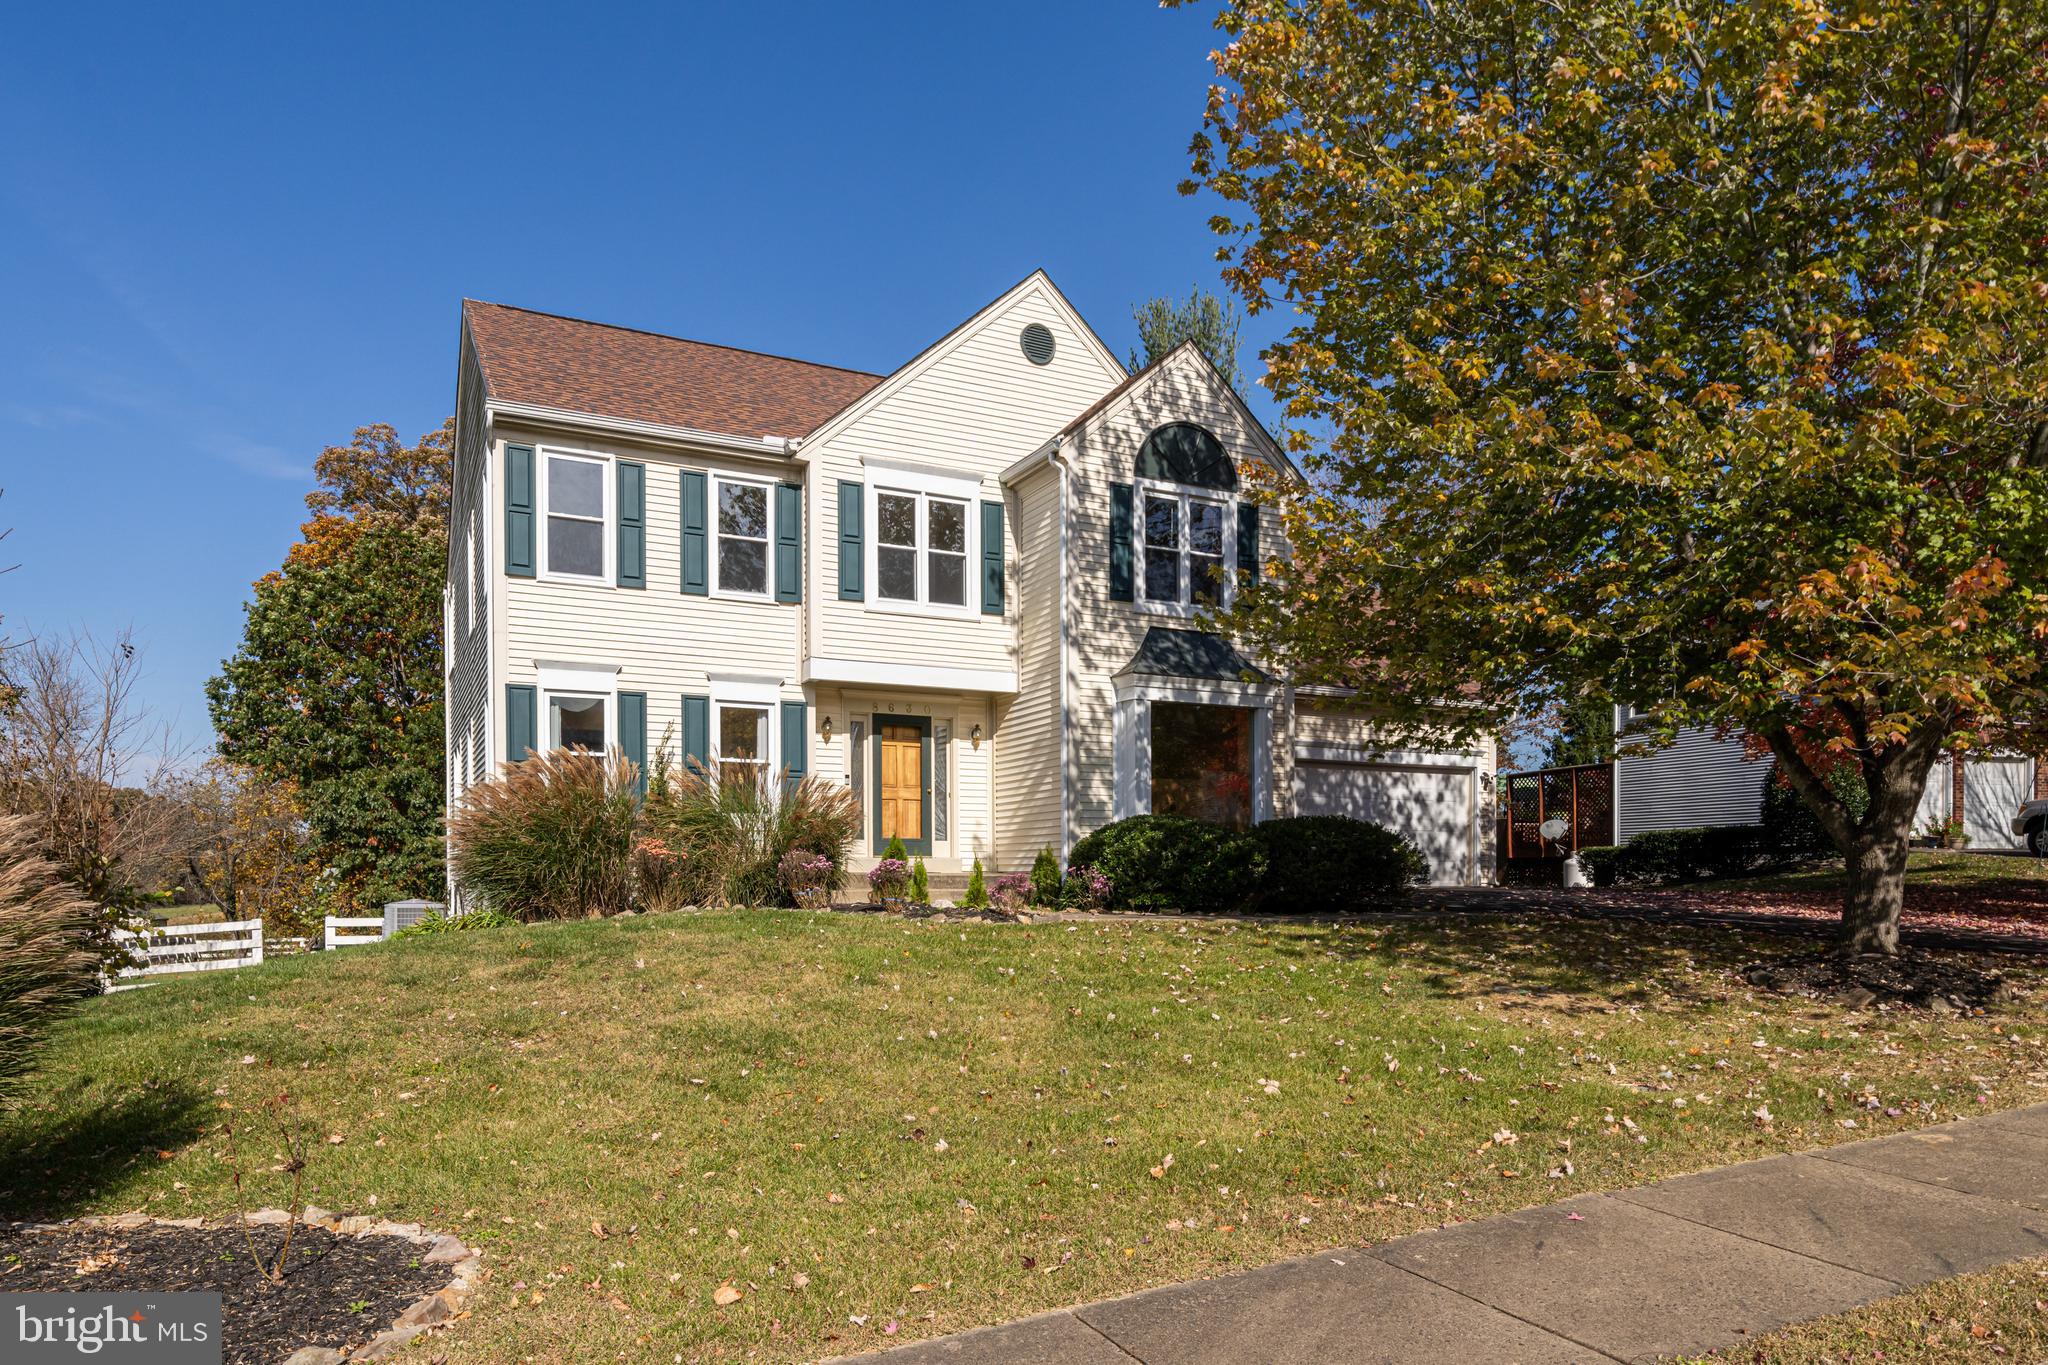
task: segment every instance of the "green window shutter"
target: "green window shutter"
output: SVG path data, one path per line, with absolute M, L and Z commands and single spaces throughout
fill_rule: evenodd
M 804 701 L 785 701 L 781 702 L 781 755 L 786 777 L 786 787 L 793 786 L 808 774 L 808 706 Z
M 531 445 L 507 445 L 505 449 L 505 492 L 506 574 L 514 576 L 534 577 L 536 572 L 535 539 L 535 451 Z
M 523 760 L 536 750 L 537 691 L 533 685 L 508 685 L 506 689 L 507 715 L 507 739 L 506 762 L 517 762 Z
M 982 566 L 982 598 L 981 609 L 984 614 L 1001 615 L 1004 609 L 1005 590 L 1004 571 L 1004 504 L 1000 501 L 982 501 L 981 506 Z
M 1257 504 L 1240 503 L 1237 510 L 1237 567 L 1253 579 L 1257 579 L 1259 571 L 1259 508 Z
M 1110 491 L 1109 565 L 1109 594 L 1112 601 L 1134 601 L 1133 549 L 1134 486 L 1124 483 L 1112 483 Z
M 708 481 L 705 472 L 684 470 L 681 474 L 681 590 L 684 594 L 708 595 Z
M 645 465 L 640 463 L 620 461 L 616 467 L 617 538 L 616 555 L 616 582 L 619 587 L 645 588 Z
M 681 698 L 682 721 L 682 751 L 683 767 L 686 772 L 700 772 L 707 769 L 710 761 L 709 719 L 709 698 L 704 696 L 685 696 Z
M 619 747 L 626 757 L 635 764 L 638 774 L 638 790 L 644 794 L 647 783 L 647 699 L 645 693 L 621 691 L 617 697 L 617 706 L 619 730 Z
M 840 481 L 838 485 L 839 535 L 839 596 L 840 600 L 859 601 L 864 599 L 864 549 L 863 530 L 864 486 L 858 482 Z
M 774 595 L 776 602 L 801 603 L 802 596 L 802 487 L 794 484 L 780 484 L 775 491 L 775 536 Z

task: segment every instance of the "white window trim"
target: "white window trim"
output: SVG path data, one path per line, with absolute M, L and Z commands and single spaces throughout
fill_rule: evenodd
M 483 539 L 481 506 L 472 507 L 470 544 L 467 559 L 470 604 L 469 627 L 472 635 L 483 628 L 487 612 L 484 580 L 488 571 L 485 544 Z
M 771 779 L 782 770 L 779 702 L 782 698 L 780 682 L 734 675 L 725 676 L 711 675 L 710 732 L 707 737 L 715 771 L 721 762 L 718 746 L 721 733 L 721 713 L 728 708 L 762 709 L 767 712 L 764 778 Z
M 869 612 L 969 620 L 980 615 L 978 562 L 980 551 L 979 481 L 916 467 L 868 463 L 864 493 L 864 568 L 868 587 L 864 605 Z M 877 502 L 882 493 L 916 497 L 916 600 L 883 598 L 877 569 L 881 544 Z M 929 502 L 934 497 L 964 504 L 963 600 L 959 605 L 929 601 Z
M 1133 576 L 1133 602 L 1141 611 L 1183 619 L 1193 619 L 1205 610 L 1227 610 L 1233 602 L 1237 561 L 1236 544 L 1239 495 L 1226 491 L 1155 480 L 1138 480 L 1134 482 L 1132 544 L 1134 553 Z M 1176 499 L 1179 506 L 1179 601 L 1169 603 L 1146 596 L 1145 561 L 1151 550 L 1145 539 L 1145 505 L 1147 496 Z M 1219 601 L 1212 607 L 1192 601 L 1191 554 L 1188 515 L 1190 502 L 1202 502 L 1220 506 L 1223 518 L 1222 589 Z
M 1160 701 L 1250 708 L 1253 712 L 1252 749 L 1252 817 L 1255 824 L 1274 818 L 1277 771 L 1272 737 L 1273 711 L 1283 692 L 1278 685 L 1161 678 L 1126 674 L 1113 680 L 1116 698 L 1112 719 L 1114 815 L 1117 820 L 1152 811 L 1152 783 L 1151 702 Z
M 776 485 L 774 481 L 751 476 L 711 471 L 709 477 L 707 523 L 710 592 L 715 596 L 744 601 L 772 601 L 774 592 L 776 529 Z M 764 588 L 758 591 L 729 588 L 722 584 L 719 527 L 720 489 L 726 485 L 762 488 L 765 497 Z M 736 540 L 750 539 L 736 536 Z
M 617 667 L 542 660 L 535 660 L 538 699 L 536 723 L 538 742 L 552 748 L 551 699 L 558 696 L 583 697 L 600 697 L 604 700 L 607 749 L 620 748 L 617 706 Z
M 616 524 L 614 457 L 608 453 L 557 446 L 542 446 L 537 449 L 537 496 L 539 575 L 542 580 L 612 588 L 615 584 Z M 558 572 L 551 567 L 548 528 L 550 513 L 550 458 L 568 458 L 598 464 L 604 470 L 601 484 L 603 511 L 601 526 L 602 572 L 596 576 Z

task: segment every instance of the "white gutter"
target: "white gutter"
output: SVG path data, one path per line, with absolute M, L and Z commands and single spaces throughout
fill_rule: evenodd
M 599 433 L 625 434 L 651 441 L 778 458 L 792 455 L 800 443 L 800 438 L 767 435 L 747 437 L 658 423 L 646 422 L 535 404 L 493 399 L 485 403 L 487 419 L 503 417 Z
M 1021 478 L 1039 466 L 1058 460 L 1067 438 L 1062 435 L 1054 438 L 1006 468 L 998 477 L 1000 484 L 1008 485 Z

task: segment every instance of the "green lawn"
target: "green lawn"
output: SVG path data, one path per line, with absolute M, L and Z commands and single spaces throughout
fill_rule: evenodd
M 2031 857 L 1925 850 L 1910 852 L 1906 879 L 1908 888 L 1977 888 L 1995 884 L 2014 884 L 2048 890 L 2048 861 Z M 1799 891 L 1841 893 L 1843 873 L 1839 859 L 1795 871 L 1754 877 L 1721 879 L 1699 884 L 1703 888 L 1734 891 Z
M 1978 1274 L 1940 1281 L 1844 1314 L 1784 1329 L 1705 1359 L 1755 1365 L 1862 1365 L 1879 1360 L 1891 1365 L 1932 1365 L 1936 1362 L 2029 1362 L 2048 1360 L 2048 1258 L 2035 1258 Z
M 1753 994 L 1729 968 L 1806 945 L 1716 932 L 1577 921 L 1413 920 L 1348 927 L 1156 920 L 968 926 L 838 914 L 723 912 L 514 928 L 288 958 L 94 1001 L 56 1033 L 41 1090 L 0 1162 L 0 1212 L 42 1214 L 146 1208 L 164 1215 L 229 1212 L 219 1109 L 286 1091 L 317 1136 L 309 1200 L 457 1231 L 487 1247 L 493 1272 L 471 1318 L 432 1348 L 454 1362 L 799 1358 L 871 1347 L 1705 1166 L 2048 1098 L 2037 1003 L 1970 1020 L 1860 1013 Z M 2009 967 L 2038 998 L 2043 969 Z M 745 1297 L 716 1307 L 723 1283 Z

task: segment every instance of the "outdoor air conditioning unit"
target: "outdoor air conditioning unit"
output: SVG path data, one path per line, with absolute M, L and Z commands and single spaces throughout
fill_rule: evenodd
M 410 899 L 385 904 L 383 912 L 383 937 L 388 938 L 399 930 L 412 926 L 431 916 L 441 913 L 444 908 L 442 903 L 419 899 Z

